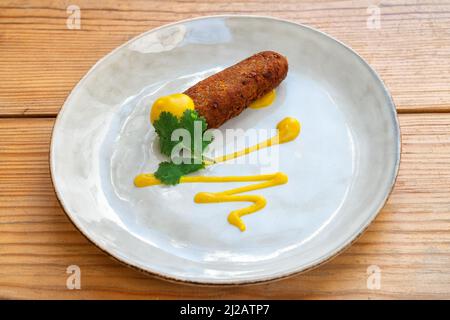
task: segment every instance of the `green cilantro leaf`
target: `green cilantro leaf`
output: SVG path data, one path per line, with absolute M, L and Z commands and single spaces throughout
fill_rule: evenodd
M 175 185 L 179 183 L 181 177 L 185 175 L 199 170 L 205 167 L 203 163 L 199 164 L 175 164 L 171 162 L 161 162 L 157 170 L 154 174 L 156 178 L 160 180 L 163 183 L 167 185 Z
M 191 145 L 184 146 L 185 149 L 191 150 L 191 157 L 187 159 L 187 163 L 177 164 L 167 161 L 160 163 L 158 169 L 155 173 L 155 177 L 159 179 L 163 184 L 174 185 L 179 183 L 181 176 L 197 171 L 204 168 L 203 153 L 207 146 L 211 143 L 212 139 L 204 139 L 203 135 L 207 128 L 207 123 L 204 117 L 202 117 L 194 110 L 186 110 L 180 118 L 180 119 L 168 112 L 162 112 L 159 118 L 153 123 L 157 134 L 159 136 L 160 148 L 161 153 L 169 157 L 170 157 L 174 147 L 182 141 L 172 141 L 172 134 L 175 129 L 186 129 L 189 133 L 191 137 Z M 195 143 L 194 138 L 195 124 L 200 122 L 202 135 L 201 154 L 201 163 L 199 164 L 194 161 L 194 147 Z
M 170 157 L 172 149 L 177 145 L 179 141 L 171 141 L 172 132 L 180 127 L 179 121 L 172 113 L 168 112 L 162 112 L 159 117 L 154 123 L 155 131 L 159 137 L 160 143 L 160 149 L 161 153 L 165 155 Z

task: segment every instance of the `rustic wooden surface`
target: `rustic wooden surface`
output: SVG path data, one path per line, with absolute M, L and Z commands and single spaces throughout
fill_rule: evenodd
M 0 1 L 0 298 L 289 298 L 450 298 L 450 1 L 292 1 L 271 2 L 262 0 L 242 1 L 76 1 L 72 2 L 47 0 L 25 1 Z M 126 267 L 110 258 L 86 240 L 69 222 L 56 200 L 49 175 L 48 158 L 50 136 L 55 116 L 73 86 L 96 61 L 115 47 L 143 31 L 177 20 L 199 16 L 225 13 L 269 15 L 304 23 L 320 29 L 343 41 L 355 49 L 378 71 L 390 90 L 398 108 L 402 134 L 402 161 L 397 183 L 387 204 L 376 220 L 355 244 L 331 262 L 308 273 L 268 284 L 237 287 L 200 287 L 162 281 Z M 66 29 L 66 6 L 75 2 L 81 9 L 81 30 Z M 67 290 L 66 285 L 66 268 L 73 263 L 81 268 L 81 290 Z M 366 22 L 368 17 L 367 6 L 377 3 L 381 10 L 381 29 L 367 29 Z M 367 289 L 367 267 L 377 264 L 381 269 L 381 289 Z

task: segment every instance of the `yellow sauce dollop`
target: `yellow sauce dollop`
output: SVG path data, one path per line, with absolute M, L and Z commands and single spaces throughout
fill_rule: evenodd
M 276 97 L 276 93 L 275 90 L 273 90 L 271 91 L 262 97 L 258 99 L 249 105 L 249 108 L 256 109 L 264 108 L 272 104 Z
M 179 93 L 161 97 L 156 100 L 152 106 L 150 114 L 150 120 L 152 124 L 159 118 L 162 112 L 169 112 L 179 118 L 183 115 L 184 111 L 189 109 L 194 110 L 194 103 L 192 99 L 187 95 Z
M 246 192 L 271 187 L 287 183 L 288 178 L 283 172 L 276 172 L 278 173 L 247 176 L 184 176 L 180 179 L 180 183 L 206 183 L 229 182 L 240 182 L 261 181 L 263 182 L 228 190 L 221 192 L 201 192 L 195 195 L 194 200 L 197 203 L 237 202 L 253 202 L 253 204 L 247 207 L 233 211 L 228 216 L 228 222 L 237 227 L 242 231 L 245 231 L 246 227 L 241 218 L 244 215 L 252 213 L 264 208 L 266 204 L 266 200 L 263 196 L 257 195 L 237 195 Z M 294 140 L 299 134 L 301 130 L 301 126 L 298 120 L 291 117 L 287 117 L 278 123 L 277 127 L 278 131 L 275 136 L 258 144 L 233 153 L 215 158 L 211 164 L 230 160 L 273 145 L 285 143 Z M 134 183 L 137 187 L 143 187 L 162 184 L 153 174 L 140 174 L 135 178 Z

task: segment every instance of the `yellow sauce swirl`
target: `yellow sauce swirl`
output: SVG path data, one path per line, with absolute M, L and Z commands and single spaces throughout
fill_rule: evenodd
M 184 176 L 180 179 L 180 183 L 202 183 L 235 182 L 262 182 L 228 190 L 221 192 L 200 192 L 195 195 L 194 200 L 197 203 L 209 203 L 232 202 L 253 202 L 253 204 L 247 207 L 230 212 L 228 216 L 228 222 L 243 231 L 247 228 L 241 218 L 244 215 L 253 213 L 265 207 L 266 203 L 266 199 L 260 195 L 239 195 L 237 194 L 260 189 L 267 188 L 287 183 L 288 179 L 287 175 L 281 172 L 276 173 L 248 176 Z M 160 181 L 151 174 L 141 174 L 135 178 L 135 186 L 142 187 L 160 184 Z
M 294 140 L 299 134 L 301 129 L 301 125 L 297 119 L 290 117 L 286 117 L 281 121 L 277 124 L 277 128 L 278 132 L 275 136 L 269 139 L 255 145 L 233 153 L 218 157 L 214 159 L 214 163 L 222 162 L 246 155 L 252 152 L 258 151 L 258 150 L 269 147 L 273 145 L 285 143 Z
M 264 208 L 266 204 L 266 200 L 263 196 L 257 195 L 237 195 L 246 192 L 271 187 L 287 183 L 288 178 L 283 172 L 276 172 L 278 173 L 247 176 L 184 176 L 180 179 L 180 183 L 206 183 L 229 182 L 261 182 L 216 193 L 208 192 L 201 192 L 195 195 L 194 200 L 197 203 L 237 202 L 252 202 L 253 204 L 247 207 L 233 211 L 228 216 L 228 222 L 237 227 L 242 231 L 245 231 L 246 227 L 241 218 L 244 215 L 252 213 Z M 233 153 L 215 158 L 211 164 L 230 160 L 273 145 L 285 143 L 293 140 L 299 135 L 301 128 L 299 121 L 291 117 L 287 117 L 278 123 L 277 127 L 278 131 L 275 136 L 258 144 Z M 162 184 L 153 174 L 140 174 L 135 178 L 134 183 L 137 187 L 143 187 Z
M 253 202 L 253 204 L 247 207 L 230 212 L 228 216 L 228 222 L 237 227 L 242 231 L 246 231 L 246 226 L 241 218 L 244 215 L 251 214 L 265 207 L 266 203 L 266 199 L 260 195 L 239 195 L 237 194 L 260 189 L 267 188 L 287 183 L 289 178 L 283 172 L 279 172 L 272 174 L 249 176 L 236 176 L 214 177 L 199 176 L 195 177 L 185 177 L 190 178 L 188 182 L 238 182 L 263 181 L 263 182 L 249 185 L 220 192 L 213 193 L 211 192 L 200 192 L 195 195 L 194 200 L 197 203 L 237 202 Z

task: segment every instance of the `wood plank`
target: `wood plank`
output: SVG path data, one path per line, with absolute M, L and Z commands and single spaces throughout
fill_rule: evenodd
M 68 2 L 61 0 L 42 0 L 31 3 L 25 0 L 1 2 L 0 10 L 0 116 L 55 116 L 72 88 L 97 60 L 122 43 L 142 32 L 178 20 L 206 15 L 223 14 L 244 14 L 269 15 L 307 24 L 326 32 L 353 47 L 378 71 L 391 91 L 400 112 L 450 111 L 450 58 L 450 1 L 425 1 L 421 3 L 414 0 L 398 1 L 384 1 L 379 5 L 381 12 L 381 29 L 367 28 L 369 2 L 364 0 L 354 1 L 329 0 L 323 1 L 304 1 L 288 0 L 283 2 L 262 0 L 218 1 L 197 0 L 187 1 L 96 1 L 80 0 L 76 2 L 81 9 L 81 30 L 69 30 L 66 26 L 67 13 L 66 9 Z
M 330 262 L 310 272 L 277 282 L 259 285 L 235 287 L 200 287 L 168 282 L 151 277 L 129 268 L 113 260 L 87 241 L 71 224 L 62 211 L 54 195 L 49 175 L 48 158 L 50 135 L 54 119 L 0 119 L 0 298 L 144 298 L 159 299 L 182 298 L 288 298 L 325 298 L 450 298 L 450 173 L 450 114 L 412 114 L 400 116 L 403 141 L 403 151 L 400 172 L 394 191 L 387 204 L 376 220 L 359 240 L 345 252 Z M 66 290 L 66 268 L 73 264 L 81 266 L 81 290 Z M 381 290 L 367 290 L 367 268 L 371 265 L 378 265 L 381 269 Z

